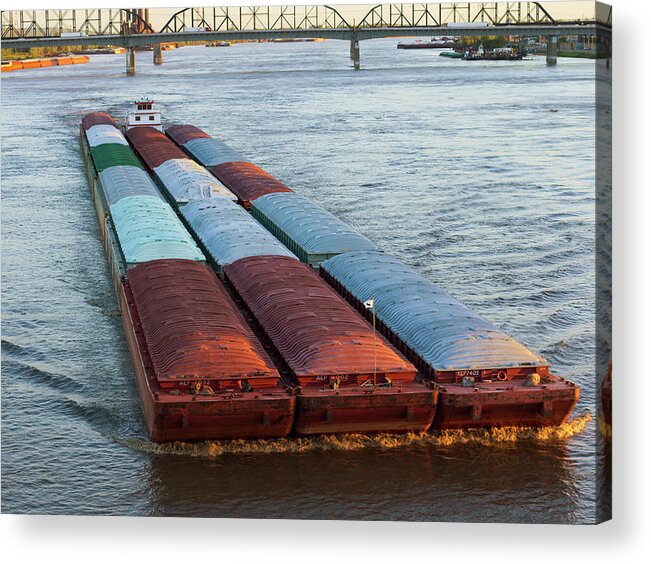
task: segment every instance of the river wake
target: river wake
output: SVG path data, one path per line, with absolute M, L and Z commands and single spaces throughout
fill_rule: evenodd
M 342 450 L 351 451 L 372 448 L 391 449 L 409 446 L 437 446 L 474 445 L 489 446 L 499 443 L 512 443 L 522 441 L 551 441 L 568 439 L 582 432 L 593 417 L 587 412 L 582 415 L 571 419 L 559 427 L 504 427 L 488 429 L 455 430 L 437 431 L 421 434 L 379 434 L 371 435 L 353 434 L 297 438 L 289 438 L 265 440 L 237 440 L 189 442 L 175 442 L 159 444 L 139 439 L 121 440 L 116 438 L 116 442 L 140 451 L 160 455 L 175 455 L 205 458 L 212 458 L 228 454 L 254 454 L 305 453 L 321 451 Z

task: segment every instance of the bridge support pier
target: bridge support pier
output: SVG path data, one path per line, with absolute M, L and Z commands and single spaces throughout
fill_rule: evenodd
M 350 57 L 353 61 L 353 66 L 355 70 L 360 70 L 360 55 L 359 40 L 354 38 L 351 39 L 350 52 Z
M 547 50 L 546 61 L 547 65 L 557 65 L 557 58 L 558 36 L 549 36 L 547 39 Z
M 135 48 L 127 48 L 126 55 L 126 72 L 127 76 L 134 76 L 136 73 L 136 53 Z
M 163 63 L 162 48 L 161 44 L 159 43 L 154 45 L 153 56 L 153 64 L 156 65 L 160 65 Z

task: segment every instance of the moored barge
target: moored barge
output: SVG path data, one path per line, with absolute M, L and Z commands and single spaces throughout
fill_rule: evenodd
M 460 47 L 461 44 L 453 39 L 447 38 L 437 39 L 439 38 L 433 38 L 429 41 L 417 40 L 409 43 L 399 42 L 397 45 L 397 49 L 411 50 L 416 49 L 454 49 Z
M 13 60 L 2 63 L 1 70 L 3 72 L 26 69 L 50 67 L 77 64 L 83 64 L 89 62 L 89 57 L 81 55 L 82 56 L 74 55 L 60 55 L 60 56 L 49 58 L 26 59 L 20 60 Z

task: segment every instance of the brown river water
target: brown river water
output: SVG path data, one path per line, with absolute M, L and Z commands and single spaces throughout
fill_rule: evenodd
M 290 518 L 591 523 L 610 511 L 597 500 L 610 492 L 609 472 L 598 470 L 600 461 L 609 462 L 610 445 L 600 437 L 595 399 L 595 110 L 595 62 L 564 58 L 549 68 L 541 57 L 518 62 L 467 62 L 439 57 L 437 51 L 398 51 L 394 39 L 362 41 L 362 72 L 351 71 L 346 42 L 235 45 L 227 49 L 186 48 L 165 52 L 163 67 L 153 67 L 150 52 L 138 53 L 138 76 L 126 78 L 124 56 L 92 56 L 90 64 L 6 73 L 2 78 L 2 509 L 4 513 L 86 514 Z M 147 440 L 124 336 L 76 140 L 82 115 L 101 109 L 121 118 L 132 100 L 144 94 L 157 99 L 165 121 L 194 124 L 219 137 L 301 193 L 313 199 L 552 362 L 556 372 L 580 384 L 583 396 L 569 423 L 559 429 L 455 432 L 417 436 L 353 436 L 269 441 L 155 445 Z

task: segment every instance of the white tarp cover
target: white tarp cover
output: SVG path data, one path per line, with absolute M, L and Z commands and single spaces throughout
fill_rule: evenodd
M 102 144 L 113 143 L 124 145 L 128 145 L 127 141 L 120 131 L 120 130 L 113 126 L 106 124 L 99 124 L 93 126 L 86 130 L 86 136 L 90 147 L 95 147 Z
M 110 213 L 125 260 L 128 265 L 160 259 L 185 259 L 197 261 L 206 261 L 204 256 L 183 224 L 169 204 L 160 199 L 147 196 L 133 196 L 122 199 L 110 207 Z
M 169 159 L 153 170 L 159 180 L 177 203 L 181 204 L 200 199 L 220 197 L 224 197 L 236 202 L 237 197 L 220 182 L 200 165 L 189 159 Z
M 181 208 L 181 213 L 213 259 L 221 267 L 246 257 L 266 255 L 296 257 L 288 250 L 270 233 L 239 205 L 223 199 L 219 200 L 214 199 L 193 202 Z
M 291 238 L 308 254 L 337 254 L 355 250 L 377 250 L 377 246 L 368 239 L 314 202 L 294 192 L 268 194 L 252 200 L 251 209 L 255 216 L 263 216 Z
M 548 365 L 544 358 L 535 354 L 449 295 L 416 271 L 391 255 L 377 252 L 351 252 L 334 257 L 322 263 L 321 267 L 362 303 L 373 298 L 377 317 L 428 364 L 438 371 L 502 368 L 520 366 Z
M 125 165 L 123 166 L 116 166 L 107 168 L 98 174 L 101 181 L 109 206 L 114 204 L 124 197 L 137 196 L 135 195 L 163 198 L 148 173 L 138 167 Z
M 187 142 L 183 147 L 188 152 L 199 162 L 206 167 L 210 167 L 229 162 L 250 162 L 225 143 L 213 138 L 198 138 Z

